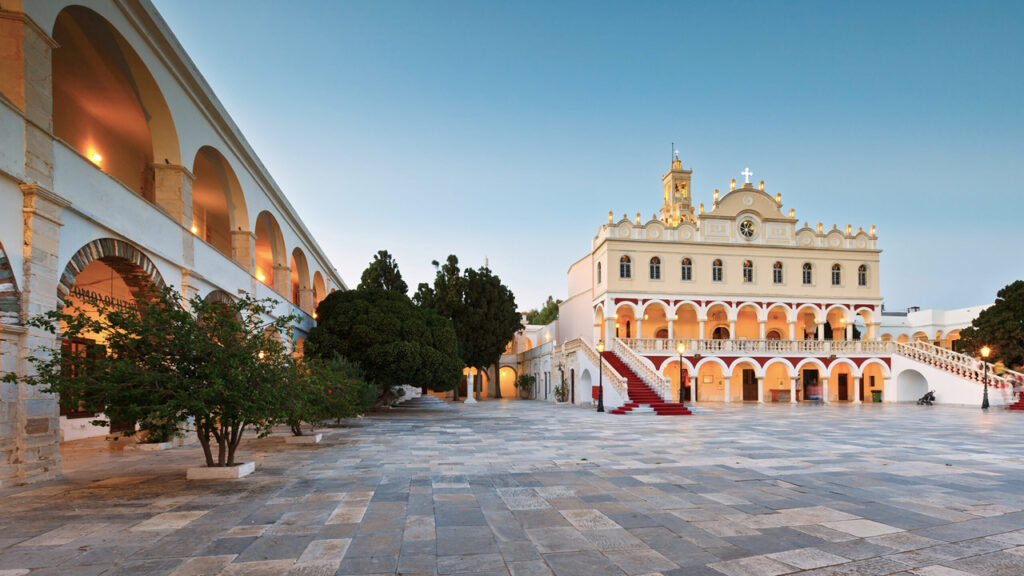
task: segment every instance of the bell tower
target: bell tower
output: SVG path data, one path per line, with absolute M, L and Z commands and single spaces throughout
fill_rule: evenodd
M 682 220 L 688 218 L 694 213 L 691 204 L 691 180 L 692 170 L 683 169 L 677 153 L 673 157 L 671 168 L 662 178 L 664 202 L 660 212 L 660 220 L 669 226 L 675 226 Z

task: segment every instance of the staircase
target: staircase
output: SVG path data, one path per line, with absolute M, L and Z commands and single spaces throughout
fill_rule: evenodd
M 971 356 L 939 347 L 927 342 L 911 342 L 909 343 L 897 343 L 894 352 L 909 359 L 937 368 L 973 384 L 983 384 L 987 378 L 990 387 L 995 392 L 1002 392 L 1005 398 L 1009 398 L 1014 382 L 1024 381 L 1024 374 L 1006 369 L 1001 376 L 996 374 L 994 364 L 981 362 Z M 1015 402 L 1007 404 L 1006 409 L 1024 412 L 1024 393 Z
M 627 393 L 630 401 L 620 407 L 610 411 L 611 414 L 626 414 L 647 406 L 659 415 L 692 415 L 691 411 L 683 404 L 666 402 L 653 390 L 615 353 L 611 351 L 601 353 L 605 361 L 609 363 L 615 371 L 627 379 Z

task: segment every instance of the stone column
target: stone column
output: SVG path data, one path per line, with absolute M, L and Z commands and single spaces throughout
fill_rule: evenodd
M 723 378 L 724 382 L 724 390 L 725 394 L 724 403 L 731 403 L 731 392 L 730 381 L 731 379 L 728 375 Z
M 698 318 L 699 326 L 699 334 L 698 338 L 703 340 L 704 339 L 708 339 L 705 332 L 705 328 L 706 318 Z
M 688 376 L 691 380 L 691 402 L 695 404 L 698 402 L 698 375 L 695 370 L 693 375 Z
M 605 333 L 606 349 L 607 347 L 607 342 L 615 337 L 615 324 L 616 320 L 614 316 L 605 318 Z
M 285 297 L 287 301 L 291 302 L 291 277 L 290 279 L 291 268 L 286 265 L 275 265 L 273 268 L 273 289 Z
M 757 389 L 758 403 L 764 404 L 764 377 L 757 377 Z
M 642 322 L 643 322 L 642 318 L 636 318 L 636 334 L 630 336 L 636 338 L 643 338 L 642 326 Z
M 858 376 L 854 376 L 854 392 L 853 403 L 857 404 L 861 404 L 861 394 L 862 378 Z
M 829 391 L 828 378 L 824 377 L 821 381 L 822 385 L 822 403 L 829 403 Z
M 790 377 L 790 403 L 797 404 L 796 387 L 796 383 L 797 377 Z
M 668 339 L 670 340 L 674 340 L 674 320 L 669 320 L 667 330 L 668 328 Z
M 796 338 L 796 323 L 794 322 L 788 322 L 789 339 L 791 340 L 795 340 Z
M 313 297 L 311 288 L 300 288 L 299 294 L 300 298 L 300 302 L 299 307 L 308 314 L 312 315 L 313 311 Z
M 737 338 L 735 328 L 736 324 L 735 320 L 730 320 L 729 323 L 729 338 L 731 339 L 735 339 Z
M 24 263 L 21 298 L 22 317 L 33 316 L 56 308 L 58 301 L 58 284 L 62 271 L 59 255 L 60 233 L 63 209 L 70 205 L 66 200 L 38 184 L 22 184 L 24 229 L 23 257 Z M 20 481 L 31 482 L 54 478 L 60 471 L 59 439 L 60 433 L 58 400 L 54 394 L 45 394 L 33 387 L 20 382 L 17 387 L 15 443 L 15 461 L 20 468 L 17 473 Z M 55 336 L 37 328 L 27 328 L 19 343 L 19 357 L 16 372 L 27 376 L 30 370 L 28 359 L 39 347 L 50 348 L 56 344 Z
M 759 327 L 759 339 L 763 341 L 766 337 L 766 321 L 758 321 Z
M 251 275 L 255 274 L 254 256 L 256 235 L 251 232 L 242 230 L 232 231 L 232 259 L 248 271 Z
M 155 188 L 155 195 L 154 202 L 187 229 L 191 229 L 193 225 L 193 217 L 192 210 L 193 206 L 192 187 L 195 177 L 186 167 L 174 164 L 158 163 L 153 163 Z
M 815 324 L 816 324 L 817 340 L 822 341 L 824 340 L 824 322 L 816 321 Z
M 867 325 L 867 331 L 868 333 L 866 339 L 871 340 L 879 340 L 880 338 L 879 330 L 880 326 L 880 322 L 874 322 Z
M 846 329 L 845 338 L 848 342 L 849 341 L 853 339 L 853 329 L 854 327 L 852 322 L 847 324 Z
M 181 268 L 181 295 L 184 301 L 186 302 L 194 296 L 199 295 L 199 289 L 196 284 L 196 283 L 192 278 L 192 271 L 186 268 Z

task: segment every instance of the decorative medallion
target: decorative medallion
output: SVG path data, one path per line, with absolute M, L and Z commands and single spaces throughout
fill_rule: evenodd
M 748 240 L 752 239 L 756 231 L 754 222 L 748 219 L 741 222 L 739 226 L 739 231 L 742 236 Z
M 748 194 L 743 197 L 743 203 L 748 206 L 752 205 L 754 201 L 753 196 Z
M 620 237 L 629 237 L 630 235 L 630 226 L 626 225 L 624 225 L 619 227 L 618 232 Z
M 649 230 L 648 235 L 652 238 L 657 238 L 661 235 L 660 234 L 659 230 L 655 228 L 656 229 L 653 229 Z
M 681 233 L 681 238 L 687 240 L 691 239 L 692 235 L 691 231 L 689 230 L 683 230 Z
M 838 238 L 832 238 L 830 242 L 831 246 L 835 247 L 839 246 L 840 242 Z

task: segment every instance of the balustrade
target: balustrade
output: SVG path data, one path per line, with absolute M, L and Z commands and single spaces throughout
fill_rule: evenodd
M 754 339 L 724 339 L 720 340 L 686 339 L 631 338 L 619 340 L 623 345 L 636 353 L 677 355 L 677 346 L 680 342 L 686 346 L 686 355 L 701 354 L 736 354 L 751 355 L 774 354 L 816 355 L 855 355 L 866 354 L 873 355 L 893 353 L 895 343 L 883 341 L 843 340 L 798 340 Z

